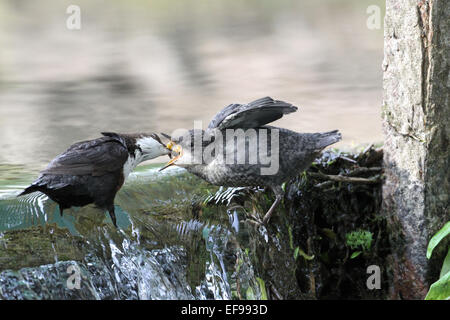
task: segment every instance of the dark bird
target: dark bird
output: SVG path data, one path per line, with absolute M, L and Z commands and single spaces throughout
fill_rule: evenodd
M 76 143 L 71 146 L 64 152 L 51 161 L 45 170 L 41 171 L 39 177 L 18 196 L 20 196 L 37 191 L 44 193 L 51 199 L 59 204 L 60 214 L 63 215 L 63 211 L 73 206 L 83 206 L 93 203 L 98 207 L 109 212 L 113 224 L 117 227 L 114 209 L 114 199 L 116 194 L 122 186 L 129 173 L 141 162 L 164 155 L 168 155 L 170 152 L 161 141 L 157 134 L 121 134 L 104 132 L 100 138 Z
M 268 187 L 272 189 L 276 197 L 275 201 L 260 222 L 265 223 L 269 220 L 274 210 L 281 200 L 284 193 L 281 185 L 302 171 L 307 169 L 324 148 L 341 140 L 341 135 L 337 130 L 321 133 L 298 133 L 287 129 L 268 126 L 265 125 L 278 119 L 284 115 L 297 111 L 297 107 L 285 102 L 276 100 L 267 97 L 245 104 L 231 104 L 215 115 L 206 130 L 190 130 L 177 136 L 166 136 L 172 140 L 166 146 L 178 154 L 162 169 L 175 164 L 186 169 L 190 172 L 215 185 L 235 187 L 240 186 L 251 186 Z

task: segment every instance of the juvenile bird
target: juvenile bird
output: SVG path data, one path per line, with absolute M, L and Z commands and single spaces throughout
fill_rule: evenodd
M 113 223 L 117 227 L 114 209 L 114 198 L 128 176 L 139 163 L 160 156 L 171 153 L 161 141 L 158 135 L 153 133 L 149 134 L 142 133 L 136 134 L 122 134 L 107 132 L 103 132 L 101 138 L 75 143 L 64 152 L 51 161 L 47 168 L 42 171 L 37 179 L 18 196 L 38 191 L 42 192 L 58 204 L 61 216 L 64 210 L 74 206 L 83 206 L 93 203 L 99 208 L 108 210 Z
M 231 104 L 218 113 L 214 117 L 206 130 L 190 130 L 178 136 L 166 136 L 172 140 L 166 146 L 178 154 L 161 170 L 175 164 L 186 169 L 190 172 L 213 184 L 223 186 L 253 186 L 268 187 L 272 189 L 276 197 L 272 205 L 260 222 L 267 223 L 283 196 L 282 183 L 292 178 L 302 171 L 307 169 L 324 148 L 341 140 L 341 135 L 337 130 L 321 133 L 298 133 L 287 129 L 268 126 L 265 125 L 274 121 L 289 113 L 295 112 L 298 108 L 291 104 L 266 97 L 246 104 Z

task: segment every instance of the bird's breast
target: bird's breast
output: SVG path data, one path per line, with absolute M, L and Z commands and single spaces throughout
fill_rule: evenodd
M 129 175 L 136 167 L 139 163 L 140 161 L 139 156 L 137 153 L 135 156 L 129 155 L 128 158 L 123 167 L 123 173 L 124 179 L 128 179 L 127 178 Z

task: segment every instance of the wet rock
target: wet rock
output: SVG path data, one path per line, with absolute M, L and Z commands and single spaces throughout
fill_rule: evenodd
M 254 225 L 249 219 L 261 217 L 274 200 L 271 192 L 259 189 L 219 190 L 217 194 L 207 199 L 210 205 L 216 205 L 221 202 L 224 206 L 232 199 L 229 206 L 239 208 L 241 219 L 241 230 L 237 236 L 239 245 L 249 256 L 256 276 L 264 280 L 267 299 L 379 299 L 386 298 L 389 285 L 389 270 L 384 268 L 391 252 L 386 221 L 380 212 L 381 200 L 382 150 L 370 146 L 358 152 L 350 153 L 328 150 L 306 171 L 284 185 L 285 195 L 282 203 L 266 227 Z M 366 268 L 371 265 L 378 265 L 381 269 L 381 290 L 370 290 L 366 284 L 369 275 Z M 350 244 L 348 234 L 358 235 L 370 239 L 370 245 L 358 240 Z
M 66 229 L 59 228 L 55 225 L 49 224 L 50 225 L 32 227 L 25 230 L 12 230 L 0 234 L 0 270 L 10 269 L 17 270 L 26 267 L 30 267 L 48 264 L 63 260 L 79 260 L 83 257 L 82 248 L 84 242 L 82 238 L 73 235 Z
M 95 256 L 88 256 L 83 262 L 75 261 L 67 261 L 31 268 L 23 268 L 17 271 L 7 270 L 0 273 L 0 299 L 7 299 L 195 299 L 184 277 L 185 271 L 185 251 L 180 248 L 167 248 L 167 249 L 137 252 L 133 249 L 125 254 L 117 249 L 113 255 L 113 261 L 104 261 Z

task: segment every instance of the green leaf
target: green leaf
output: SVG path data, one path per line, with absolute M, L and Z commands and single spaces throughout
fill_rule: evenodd
M 299 247 L 296 247 L 294 251 L 294 259 L 297 260 L 299 253 Z
M 450 271 L 450 247 L 448 251 L 448 252 L 443 264 L 440 274 L 440 278 L 441 278 Z
M 327 237 L 333 240 L 337 239 L 336 238 L 336 235 L 334 231 L 328 228 L 323 228 L 322 231 Z
M 253 290 L 251 287 L 248 287 L 247 291 L 246 292 L 246 299 L 249 300 L 255 300 L 255 298 Z
M 429 260 L 435 247 L 439 244 L 441 240 L 447 236 L 449 233 L 450 235 L 450 221 L 448 221 L 441 230 L 440 230 L 433 236 L 429 242 L 427 250 L 427 257 Z
M 314 255 L 310 256 L 305 253 L 301 248 L 297 247 L 296 250 L 297 252 L 298 250 L 297 256 L 299 255 L 303 257 L 305 259 L 309 261 L 314 259 Z M 295 257 L 295 250 L 294 252 L 294 259 Z
M 256 279 L 258 282 L 260 288 L 261 294 L 261 300 L 268 300 L 267 297 L 267 293 L 264 280 L 258 277 L 256 277 Z
M 292 227 L 290 226 L 288 226 L 289 243 L 291 249 L 294 249 L 293 244 L 293 240 Z
M 350 257 L 350 259 L 353 259 L 359 256 L 362 252 L 360 251 L 355 251 L 355 253 L 354 251 Z
M 425 300 L 445 300 L 450 299 L 450 272 L 448 272 L 436 282 L 432 284 L 428 293 L 426 297 L 425 296 Z

